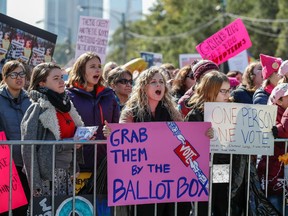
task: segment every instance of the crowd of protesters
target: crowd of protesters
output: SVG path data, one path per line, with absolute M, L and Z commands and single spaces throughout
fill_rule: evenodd
M 288 138 L 287 126 L 288 86 L 287 82 L 288 68 L 288 63 L 280 58 L 261 54 L 259 61 L 251 62 L 244 71 L 231 71 L 227 74 L 221 72 L 217 64 L 208 60 L 199 59 L 191 64 L 178 69 L 174 65 L 166 63 L 161 66 L 153 66 L 144 70 L 135 67 L 135 71 L 113 62 L 108 62 L 102 71 L 102 63 L 99 56 L 91 52 L 87 52 L 78 57 L 70 71 L 67 83 L 63 80 L 63 70 L 55 63 L 40 63 L 31 70 L 27 65 L 16 60 L 7 61 L 4 65 L 2 71 L 2 80 L 0 88 L 0 130 L 5 132 L 8 140 L 60 140 L 72 138 L 77 126 L 98 126 L 97 133 L 90 139 L 105 140 L 110 132 L 109 123 L 155 122 L 178 121 L 204 121 L 204 102 L 220 102 L 275 105 L 278 107 L 276 124 L 272 129 L 274 137 Z M 102 179 L 98 193 L 107 196 L 107 152 L 106 145 L 98 145 L 96 158 L 94 145 L 85 145 L 78 144 L 75 149 L 73 145 L 55 145 L 55 166 L 51 165 L 53 148 L 49 145 L 38 145 L 32 150 L 31 145 L 13 146 L 13 156 L 27 199 L 30 200 L 30 194 L 36 197 L 51 195 L 54 185 L 54 195 L 72 195 L 73 186 L 72 179 L 78 176 L 82 172 L 88 172 L 97 175 L 97 180 Z M 255 155 L 250 162 L 248 155 L 233 155 L 231 199 L 231 210 L 230 215 L 237 216 L 245 215 L 247 207 L 250 215 L 282 215 L 283 203 L 283 190 L 276 187 L 279 179 L 284 178 L 283 163 L 278 161 L 278 157 L 286 152 L 284 143 L 275 142 L 274 155 L 269 157 L 268 180 L 268 192 L 266 198 L 263 186 L 266 182 L 266 156 L 262 156 L 259 163 Z M 214 216 L 226 216 L 228 212 L 228 196 L 229 188 L 227 183 L 220 184 L 213 183 L 212 212 Z M 174 205 L 171 203 L 157 204 L 157 216 L 174 215 Z M 194 206 L 190 203 L 178 203 L 177 214 L 183 216 L 193 215 Z M 155 210 L 152 204 L 136 205 L 138 215 L 153 215 Z M 230 164 L 230 154 L 214 154 L 213 164 Z M 13 210 L 13 215 L 29 215 L 29 204 Z M 199 202 L 198 207 L 198 215 L 208 215 L 208 202 Z M 122 215 L 133 215 L 134 207 L 122 207 Z M 213 139 L 213 130 L 212 127 L 204 134 Z M 77 156 L 76 169 L 73 165 L 73 154 L 75 150 Z M 249 195 L 247 190 L 248 174 L 250 178 Z M 31 166 L 31 151 L 34 155 L 33 168 Z M 113 209 L 106 204 L 107 211 L 109 215 Z M 248 195 L 250 199 L 248 207 L 245 201 Z M 93 173 L 95 164 L 99 173 Z M 33 182 L 31 178 L 31 170 L 33 170 Z

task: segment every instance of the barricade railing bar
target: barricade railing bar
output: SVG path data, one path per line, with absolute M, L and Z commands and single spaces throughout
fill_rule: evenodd
M 52 170 L 56 169 L 55 168 L 55 146 L 57 145 L 74 144 L 73 161 L 73 173 L 76 173 L 76 144 L 95 145 L 94 149 L 95 153 L 94 164 L 95 165 L 97 158 L 97 145 L 102 145 L 108 142 L 105 140 L 77 141 L 69 140 L 57 141 L 53 140 L 49 141 L 37 140 L 27 140 L 23 141 L 17 140 L 9 140 L 5 141 L 0 141 L 0 145 L 8 145 L 10 148 L 10 161 L 12 161 L 12 154 L 14 145 L 31 145 L 31 171 L 30 175 L 31 177 L 30 186 L 31 190 L 29 204 L 29 215 L 34 215 L 33 210 L 33 171 L 34 151 L 35 145 L 53 145 L 52 159 L 53 157 L 52 166 L 53 164 Z M 208 215 L 212 215 L 212 200 L 211 198 L 213 193 L 212 189 L 213 169 L 213 154 L 212 152 L 210 159 L 211 160 L 209 164 L 210 168 L 209 196 L 208 207 Z M 231 216 L 231 195 L 232 181 L 233 154 L 230 154 L 229 175 L 229 181 L 228 204 L 228 215 Z M 252 155 L 248 155 L 249 157 L 248 161 L 247 180 L 247 185 L 245 189 L 247 191 L 246 198 L 246 208 L 244 212 L 245 215 L 249 215 L 249 191 L 251 163 L 251 159 Z M 9 200 L 8 199 L 9 216 L 12 216 L 12 191 L 10 188 L 12 188 L 12 163 L 10 163 L 9 170 Z M 72 215 L 75 216 L 76 212 L 75 211 L 76 207 L 75 198 L 77 196 L 76 191 L 76 177 L 77 176 L 73 175 L 73 184 L 72 207 Z M 285 179 L 278 179 L 278 181 L 282 183 L 283 187 L 283 205 L 282 214 L 285 215 L 286 213 L 286 204 L 285 200 L 287 199 L 286 194 L 288 194 L 286 190 L 286 184 L 287 184 Z M 96 186 L 96 175 L 93 175 L 94 179 L 93 196 L 93 215 L 96 215 L 96 193 L 97 195 Z M 54 181 L 52 181 L 51 212 L 51 216 L 55 215 L 55 199 L 54 194 L 55 190 L 54 185 Z M 269 160 L 269 156 L 267 156 L 266 167 L 266 183 L 264 192 L 267 198 L 268 192 L 268 184 Z M 199 211 L 197 202 L 191 202 L 191 209 L 190 216 L 197 216 Z M 275 139 L 275 142 L 285 142 L 285 151 L 287 153 L 288 139 Z M 113 215 L 117 216 L 117 207 L 113 207 Z M 177 203 L 175 203 L 174 211 L 174 215 L 177 216 Z M 157 204 L 155 204 L 154 211 L 154 215 L 157 216 Z M 134 205 L 134 215 L 137 215 L 137 209 Z M 97 173 L 97 166 L 94 166 L 94 173 Z M 52 179 L 54 179 L 56 173 L 52 172 Z M 257 158 L 259 159 L 259 155 Z

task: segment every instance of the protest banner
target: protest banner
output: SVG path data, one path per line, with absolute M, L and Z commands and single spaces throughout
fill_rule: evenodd
M 110 124 L 112 132 L 107 141 L 108 177 L 108 206 L 155 203 L 174 202 L 208 201 L 209 171 L 209 139 L 205 134 L 206 130 L 211 127 L 211 123 L 195 122 L 143 122 L 139 123 L 115 124 Z
M 103 64 L 105 63 L 106 55 L 106 49 L 108 44 L 109 24 L 109 20 L 105 19 L 101 19 L 96 17 L 82 16 L 80 16 L 80 17 L 77 40 L 76 44 L 75 59 L 76 59 L 82 54 L 86 52 L 92 52 L 96 54 L 100 57 L 102 65 Z
M 247 49 L 252 46 L 252 43 L 242 20 L 238 18 L 234 21 L 217 32 L 207 39 L 196 46 L 196 49 L 203 59 L 207 59 L 212 61 L 219 65 L 220 64 L 226 61 L 230 58 Z
M 247 50 L 245 50 L 233 57 L 228 60 L 229 71 L 240 71 L 243 75 L 243 73 L 248 65 L 249 63 L 249 59 L 248 55 Z
M 56 43 L 57 35 L 44 30 L 38 28 L 5 15 L 0 13 L 0 62 L 1 60 L 0 69 L 1 69 L 6 61 L 11 60 L 18 60 L 22 62 L 30 65 L 35 66 L 43 62 L 51 62 Z
M 152 66 L 161 66 L 163 59 L 162 55 L 161 53 L 145 52 L 140 52 L 140 54 L 141 58 L 142 58 L 148 63 L 148 67 L 147 68 L 151 67 Z
M 9 209 L 9 196 L 10 186 L 9 188 L 10 183 L 9 178 L 10 180 L 10 149 L 8 145 L 0 145 L 0 169 L 1 173 L 0 184 L 0 201 L 1 199 L 0 208 L 0 213 L 7 212 Z M 12 162 L 12 201 L 11 205 L 12 204 L 11 208 L 14 209 L 27 204 L 27 200 L 19 177 L 15 166 L 13 160 Z M 5 142 L 6 138 L 5 133 L 2 130 L 0 133 L 0 140 Z
M 199 60 L 203 58 L 201 56 L 200 54 L 180 54 L 179 57 L 179 67 L 181 68 L 187 65 L 191 65 L 195 60 Z
M 272 127 L 276 124 L 277 108 L 276 106 L 262 105 L 255 105 L 236 103 L 228 103 L 208 102 L 204 104 L 204 121 L 211 122 L 214 130 L 214 137 L 210 143 L 210 152 L 213 153 L 240 154 L 245 154 L 249 155 L 253 154 L 258 155 L 273 155 L 274 151 L 274 138 L 272 132 Z

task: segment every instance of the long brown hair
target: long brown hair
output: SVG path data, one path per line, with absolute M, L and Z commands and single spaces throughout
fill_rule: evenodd
M 229 84 L 229 80 L 227 76 L 223 73 L 214 70 L 204 75 L 196 89 L 196 91 L 190 99 L 188 103 L 192 108 L 204 109 L 204 103 L 207 102 L 215 102 L 216 99 L 223 82 L 228 82 Z
M 68 83 L 70 87 L 74 86 L 77 82 L 77 85 L 83 86 L 85 89 L 87 86 L 87 82 L 85 78 L 85 69 L 86 63 L 90 60 L 94 58 L 97 58 L 101 64 L 101 60 L 100 57 L 96 54 L 92 52 L 87 52 L 78 57 L 78 58 L 74 64 L 69 74 L 69 78 Z M 101 76 L 97 85 L 104 85 L 104 80 L 102 76 Z

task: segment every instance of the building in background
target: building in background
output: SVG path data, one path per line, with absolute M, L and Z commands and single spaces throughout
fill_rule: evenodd
M 7 1 L 5 0 L 1 0 L 0 3 L 0 13 L 5 14 L 7 14 Z

